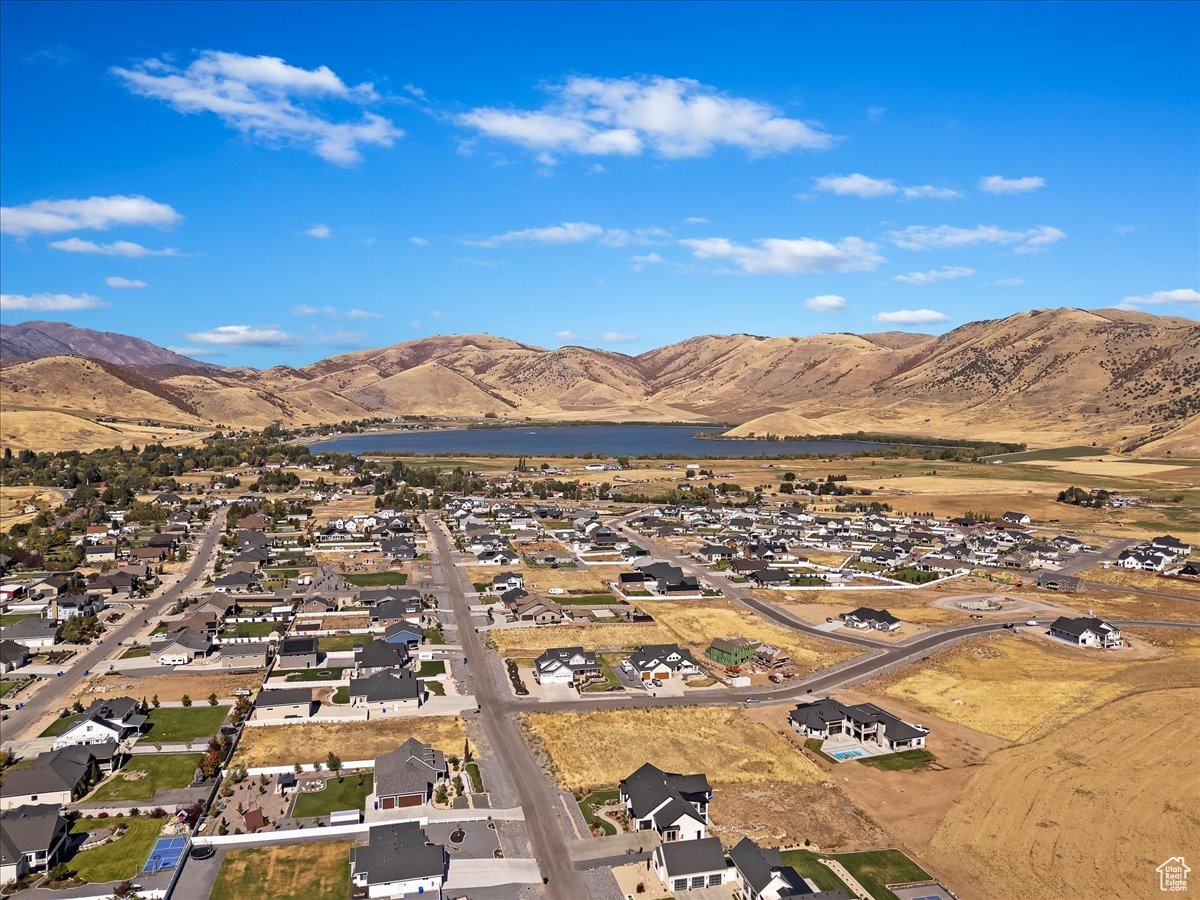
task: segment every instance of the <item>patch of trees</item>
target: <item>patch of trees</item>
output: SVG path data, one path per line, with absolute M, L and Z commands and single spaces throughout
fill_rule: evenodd
M 1062 503 L 1092 508 L 1105 508 L 1112 496 L 1110 492 L 1102 489 L 1093 491 L 1073 486 L 1059 492 L 1055 501 Z

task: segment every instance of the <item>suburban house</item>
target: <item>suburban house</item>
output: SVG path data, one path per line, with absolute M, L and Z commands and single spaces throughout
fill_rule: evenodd
M 886 610 L 878 610 L 865 607 L 861 607 L 851 612 L 842 613 L 839 617 L 847 627 L 888 631 L 894 631 L 900 628 L 902 623 Z
M 290 669 L 306 669 L 318 667 L 318 647 L 316 638 L 306 637 L 292 637 L 281 640 L 277 651 L 276 668 L 285 670 Z
M 417 708 L 423 700 L 425 693 L 424 682 L 416 677 L 411 670 L 402 670 L 385 670 L 364 678 L 351 678 L 349 686 L 349 699 L 352 706 L 378 710 L 385 713 L 390 709 L 398 711 L 405 708 Z
M 58 642 L 61 632 L 61 627 L 58 622 L 52 620 L 35 618 L 26 618 L 0 630 L 0 639 L 11 640 L 23 645 L 31 650 L 38 650 L 50 648 Z
M 53 740 L 52 748 L 56 750 L 71 746 L 101 744 L 109 742 L 119 743 L 131 738 L 136 738 L 142 731 L 149 716 L 141 713 L 138 701 L 128 697 L 118 697 L 105 700 L 98 700 L 76 718 L 74 723 Z
M 31 872 L 52 868 L 58 862 L 66 849 L 70 827 L 66 819 L 61 816 L 59 807 L 54 804 L 30 805 L 0 813 L 0 885 L 18 880 Z
M 1077 576 L 1059 574 L 1052 572 L 1041 572 L 1036 577 L 1037 586 L 1044 589 L 1062 592 L 1076 593 L 1081 591 L 1084 585 L 1083 579 Z
M 516 621 L 529 621 L 539 625 L 553 625 L 561 623 L 564 618 L 564 611 L 557 605 L 541 598 L 531 596 L 523 599 L 514 606 L 513 614 Z
M 245 668 L 265 668 L 267 661 L 270 644 L 266 641 L 234 642 L 222 644 L 220 654 L 222 667 L 238 669 Z
M 655 849 L 651 861 L 654 870 L 663 883 L 673 892 L 680 892 L 692 889 L 721 886 L 729 877 L 729 871 L 719 837 L 713 837 L 664 843 Z
M 708 806 L 712 798 L 712 789 L 705 774 L 684 775 L 664 772 L 650 763 L 646 763 L 619 783 L 619 797 L 634 831 L 655 830 L 664 842 L 687 841 L 703 838 L 707 835 Z
M 1001 517 L 1001 521 L 1008 524 L 1027 525 L 1031 524 L 1032 520 L 1029 515 L 1018 511 L 1008 511 Z
M 814 891 L 798 871 L 784 862 L 781 852 L 777 849 L 761 847 L 748 837 L 744 837 L 727 855 L 732 865 L 731 876 L 746 900 L 787 900 L 801 896 L 807 900 L 849 900 L 846 890 Z
M 863 743 L 872 743 L 892 751 L 924 747 L 928 729 L 907 723 L 870 702 L 849 707 L 831 698 L 796 705 L 789 715 L 794 730 L 805 737 L 827 740 L 832 737 L 844 736 Z
M 5 639 L 0 642 L 0 674 L 4 674 L 24 666 L 28 661 L 30 657 L 29 649 L 24 645 L 12 640 Z
M 1059 617 L 1049 626 L 1051 635 L 1080 646 L 1097 647 L 1108 649 L 1122 646 L 1121 632 L 1117 627 L 1093 617 L 1079 617 L 1075 618 Z
M 745 638 L 739 637 L 732 638 L 714 638 L 705 653 L 705 657 L 723 666 L 741 666 L 752 660 L 754 655 L 755 645 Z
M 211 640 L 207 634 L 186 626 L 168 634 L 165 639 L 153 642 L 150 647 L 151 655 L 155 657 L 160 665 L 173 666 L 185 665 L 196 659 L 206 656 L 212 646 Z
M 707 544 L 696 550 L 696 556 L 708 562 L 713 563 L 729 561 L 733 560 L 737 554 L 735 550 L 727 546 L 718 544 Z
M 255 718 L 261 720 L 305 719 L 311 717 L 313 710 L 313 699 L 311 689 L 306 688 L 262 690 L 254 702 Z
M 569 647 L 565 648 L 549 648 L 534 661 L 534 677 L 538 684 L 562 684 L 575 685 L 600 674 L 601 668 L 594 652 L 584 650 L 580 647 Z
M 519 573 L 505 572 L 495 575 L 492 579 L 491 586 L 491 590 L 496 593 L 503 593 L 509 590 L 525 588 L 525 580 L 523 575 Z
M 748 578 L 759 586 L 766 588 L 784 586 L 788 585 L 790 581 L 790 574 L 780 569 L 764 568 L 751 572 Z
M 698 674 L 700 670 L 699 665 L 689 651 L 673 644 L 647 645 L 629 656 L 629 661 L 634 671 L 643 682 L 655 679 L 665 680 L 674 677 L 686 678 Z
M 381 671 L 403 668 L 408 662 L 410 658 L 406 645 L 401 643 L 391 643 L 379 640 L 372 640 L 368 643 L 356 646 L 354 650 L 354 667 L 356 676 L 361 677 L 368 676 Z
M 445 848 L 430 842 L 421 826 L 414 822 L 402 822 L 370 828 L 368 845 L 353 847 L 350 857 L 352 882 L 355 888 L 364 889 L 368 898 L 400 898 L 427 893 L 440 898 L 447 867 Z
M 417 806 L 430 802 L 438 785 L 447 781 L 450 776 L 445 756 L 441 751 L 410 737 L 396 749 L 375 759 L 374 778 L 374 809 L 390 809 Z
M 405 622 L 399 622 L 386 629 L 383 634 L 382 639 L 385 643 L 404 646 L 410 649 L 414 649 L 420 645 L 424 637 L 423 630 Z
M 100 761 L 104 761 L 104 769 L 109 771 L 118 768 L 125 755 L 119 751 L 115 742 L 91 746 L 73 746 L 39 754 L 29 767 L 11 769 L 6 776 L 3 791 L 0 795 L 0 810 L 9 810 L 22 806 L 41 804 L 54 804 L 59 807 L 65 807 L 88 792 L 103 774 Z
M 389 596 L 376 602 L 372 605 L 369 617 L 370 625 L 377 628 L 387 628 L 400 622 L 406 622 L 411 625 L 420 626 L 422 619 L 422 602 L 417 592 L 413 591 L 414 596 Z

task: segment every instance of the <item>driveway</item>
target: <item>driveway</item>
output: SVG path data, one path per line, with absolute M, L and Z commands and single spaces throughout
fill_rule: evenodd
M 447 878 L 443 889 L 444 893 L 453 896 L 455 891 L 470 890 L 509 884 L 542 884 L 542 877 L 535 860 L 522 858 L 510 859 L 457 859 L 452 857 L 449 864 Z
M 578 700 L 580 696 L 576 688 L 569 684 L 555 683 L 546 683 L 541 685 L 543 697 L 547 702 L 561 701 L 569 701 Z
M 683 697 L 685 693 L 685 686 L 683 680 L 679 678 L 672 677 L 662 681 L 662 687 L 656 687 L 650 682 L 645 683 L 646 689 L 652 696 L 659 697 Z

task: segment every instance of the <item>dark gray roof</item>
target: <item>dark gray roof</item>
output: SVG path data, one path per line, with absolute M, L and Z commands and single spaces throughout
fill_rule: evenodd
M 830 698 L 797 705 L 789 715 L 790 719 L 813 730 L 823 731 L 828 723 L 849 720 L 862 724 L 880 723 L 885 726 L 887 736 L 891 739 L 904 740 L 926 735 L 926 730 L 918 729 L 872 703 L 866 703 L 848 706 Z
M 406 664 L 410 658 L 406 648 L 379 640 L 373 639 L 369 643 L 355 647 L 355 665 L 360 668 L 399 668 Z
M 66 828 L 66 820 L 60 815 L 58 806 L 51 804 L 24 806 L 13 810 L 0 813 L 0 863 L 7 865 L 14 864 L 27 852 L 48 850 L 61 830 Z
M 5 639 L 0 642 L 0 663 L 9 664 L 14 664 L 27 658 L 29 654 L 29 650 L 23 645 L 11 640 Z
M 296 688 L 294 689 L 281 689 L 261 690 L 253 705 L 257 708 L 280 706 L 288 706 L 300 704 L 312 704 L 312 691 L 308 688 Z
M 302 655 L 315 654 L 317 651 L 317 639 L 309 637 L 294 637 L 290 638 L 286 638 L 279 643 L 278 656 L 295 655 Z
M 810 895 L 812 891 L 803 878 L 795 869 L 785 864 L 782 855 L 778 849 L 761 847 L 748 837 L 744 837 L 729 853 L 729 858 L 740 872 L 756 894 L 761 892 L 768 886 L 775 876 L 780 876 L 789 886 L 781 892 L 781 897 Z
M 660 848 L 667 872 L 670 877 L 676 877 L 722 870 L 726 868 L 724 853 L 719 838 L 710 837 L 696 840 L 670 842 L 663 844 Z
M 430 844 L 422 827 L 413 821 L 379 826 L 370 829 L 369 844 L 365 847 L 355 847 L 352 852 L 352 866 L 355 873 L 366 873 L 368 884 L 378 884 L 444 875 L 446 865 L 445 852 L 441 846 Z
M 395 750 L 374 760 L 375 793 L 380 796 L 391 796 L 415 793 L 427 795 L 436 781 L 448 772 L 444 754 L 430 745 L 422 743 L 411 737 Z
M 704 774 L 685 775 L 664 772 L 647 762 L 620 783 L 619 787 L 629 798 L 631 809 L 636 818 L 644 818 L 664 803 L 674 798 L 685 800 L 700 799 L 707 800 L 711 789 Z
M 71 752 L 63 750 L 40 754 L 27 769 L 10 769 L 4 781 L 4 793 L 11 797 L 26 796 L 65 791 L 73 791 L 87 775 L 92 755 L 87 748 L 70 748 Z M 110 754 L 100 751 L 107 758 Z
M 0 638 L 8 639 L 57 637 L 60 629 L 58 623 L 52 620 L 36 618 L 27 618 L 19 621 L 5 628 L 0 631 Z
M 351 678 L 349 688 L 350 697 L 363 696 L 369 702 L 396 701 L 418 699 L 424 692 L 422 680 L 417 679 L 410 670 L 385 670 L 365 678 Z
M 1051 624 L 1051 630 L 1068 634 L 1079 637 L 1086 631 L 1091 631 L 1101 635 L 1118 630 L 1098 618 L 1086 617 L 1069 618 L 1065 617 L 1060 617 Z
M 865 607 L 860 607 L 848 613 L 843 614 L 843 618 L 856 618 L 862 621 L 883 622 L 889 624 L 900 622 L 900 621 L 887 610 L 881 610 Z

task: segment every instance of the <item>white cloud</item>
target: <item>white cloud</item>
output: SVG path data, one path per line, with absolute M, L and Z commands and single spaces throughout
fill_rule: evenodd
M 693 251 L 693 257 L 703 260 L 727 260 L 733 262 L 749 274 L 818 274 L 830 272 L 868 271 L 887 261 L 876 252 L 876 246 L 857 237 L 846 237 L 836 243 L 806 237 L 797 239 L 768 238 L 756 241 L 757 248 L 735 243 L 726 238 L 684 239 L 679 242 Z
M 596 176 L 608 174 L 608 169 L 603 165 L 599 163 L 595 163 L 585 168 L 585 174 L 592 176 Z M 553 159 L 549 158 L 549 164 L 553 164 Z
M 709 219 L 701 216 L 691 216 L 684 219 L 684 221 L 689 224 L 708 224 Z
M 291 307 L 289 311 L 293 315 L 301 317 L 320 315 L 332 316 L 336 314 L 336 310 L 331 306 L 316 307 L 308 304 L 299 304 Z
M 981 225 L 971 228 L 943 225 L 939 226 L 910 226 L 901 230 L 888 232 L 886 236 L 894 244 L 902 249 L 913 250 L 943 249 L 986 244 L 1015 245 L 1014 253 L 1031 253 L 1044 252 L 1045 247 L 1066 237 L 1066 233 L 1055 227 L 1043 226 L 1017 231 L 1002 229 L 993 225 Z
M 661 264 L 665 262 L 664 258 L 657 253 L 652 252 L 644 255 L 635 255 L 630 257 L 630 261 L 633 265 L 634 271 L 641 271 L 646 265 L 652 265 Z
M 171 247 L 152 249 L 137 243 L 128 241 L 120 241 L 104 244 L 72 237 L 68 239 L 51 242 L 49 247 L 67 252 L 129 257 L 134 258 L 153 256 L 181 256 L 180 250 Z
M 110 305 L 99 298 L 85 293 L 77 295 L 41 293 L 31 295 L 9 294 L 0 294 L 0 311 L 23 311 L 52 312 L 75 311 L 104 307 Z
M 213 112 L 229 127 L 271 145 L 288 144 L 308 149 L 327 161 L 345 166 L 361 160 L 360 144 L 389 147 L 405 133 L 384 117 L 365 111 L 357 121 L 336 121 L 318 102 L 338 101 L 359 105 L 380 99 L 371 83 L 348 86 L 327 65 L 310 70 L 289 65 L 278 57 L 252 56 L 207 50 L 183 70 L 164 59 L 148 59 L 131 68 L 114 67 L 113 71 L 133 93 L 167 102 L 183 114 Z
M 804 305 L 810 309 L 819 312 L 835 312 L 845 310 L 847 303 L 845 298 L 839 295 L 833 294 L 826 294 L 812 297 L 805 300 Z
M 119 276 L 110 276 L 105 279 L 105 282 L 108 286 L 118 288 L 143 288 L 147 287 L 147 282 L 141 280 L 131 279 Z
M 960 191 L 929 185 L 899 186 L 891 179 L 874 178 L 861 173 L 854 173 L 847 175 L 829 175 L 815 178 L 815 189 L 841 196 L 855 196 L 866 199 L 888 196 L 898 195 L 905 199 L 955 199 L 964 196 Z
M 259 326 L 243 325 L 226 325 L 199 332 L 186 333 L 187 339 L 196 344 L 220 346 L 256 347 L 293 347 L 298 345 L 300 341 L 299 336 L 283 331 L 274 325 Z
M 576 335 L 573 331 L 567 330 L 562 330 L 554 333 L 554 337 L 560 341 L 565 342 L 570 342 L 576 340 Z
M 327 239 L 332 238 L 333 234 L 332 229 L 328 225 L 321 223 L 317 223 L 306 229 L 303 233 L 309 236 L 320 239 Z
M 550 88 L 551 102 L 537 110 L 477 108 L 457 117 L 457 123 L 497 139 L 514 142 L 540 155 L 543 163 L 552 162 L 554 153 L 639 156 L 647 151 L 666 158 L 709 156 L 720 145 L 738 147 L 753 156 L 803 149 L 828 149 L 837 140 L 816 124 L 785 117 L 773 106 L 745 98 L 733 97 L 693 80 L 660 77 L 615 79 L 575 77 Z
M 893 281 L 917 285 L 922 285 L 967 277 L 975 274 L 975 270 L 969 267 L 955 266 L 944 266 L 939 269 L 923 272 L 913 272 L 894 276 Z
M 660 243 L 671 236 L 669 231 L 658 227 L 648 227 L 629 230 L 620 228 L 605 228 L 597 224 L 584 222 L 565 222 L 554 225 L 516 230 L 480 239 L 464 239 L 459 242 L 467 246 L 491 248 L 514 243 L 526 243 L 552 245 L 577 244 L 595 240 L 606 246 L 621 247 L 631 244 L 649 244 Z
M 875 105 L 873 105 L 868 107 L 866 111 L 868 120 L 872 122 L 877 122 L 885 115 L 887 111 L 886 107 Z
M 930 309 L 923 308 L 914 310 L 898 310 L 881 312 L 873 316 L 874 320 L 882 323 L 902 325 L 917 325 L 941 323 L 949 321 L 949 317 L 943 313 Z
M 608 331 L 601 334 L 600 338 L 603 343 L 622 343 L 631 342 L 639 340 L 639 336 L 637 335 L 612 331 Z
M 414 236 L 409 238 L 410 244 L 421 247 L 429 246 L 430 242 L 428 239 L 420 236 Z
M 1150 294 L 1130 296 L 1125 298 L 1117 308 L 1128 310 L 1134 310 L 1146 305 L 1181 304 L 1200 304 L 1200 291 L 1193 289 L 1173 289 L 1175 290 L 1157 291 Z
M 1032 176 L 1009 179 L 998 175 L 993 175 L 982 178 L 979 183 L 979 190 L 996 195 L 1024 193 L 1039 189 L 1046 184 L 1045 179 L 1038 176 Z
M 352 308 L 344 314 L 347 319 L 357 320 L 378 319 L 384 318 L 383 314 L 373 312 L 357 308 Z
M 0 232 L 17 235 L 27 235 L 33 233 L 58 233 L 83 229 L 106 230 L 115 226 L 150 226 L 162 228 L 176 224 L 183 218 L 170 206 L 139 195 L 116 195 L 104 197 L 96 196 L 80 199 L 45 199 L 15 207 L 0 207 Z
M 337 326 L 332 332 L 322 333 L 317 333 L 315 337 L 315 343 L 325 346 L 331 346 L 341 348 L 357 348 L 364 346 L 364 342 L 368 336 L 368 331 L 350 331 Z M 314 328 L 314 332 L 318 331 Z
M 1005 278 L 997 280 L 995 284 L 999 286 L 1017 286 L 1025 283 L 1023 279 L 1012 277 L 1010 278 Z
M 222 351 L 210 348 L 187 346 L 179 346 L 169 345 L 165 348 L 177 354 L 191 357 L 214 358 L 219 358 L 225 356 Z

